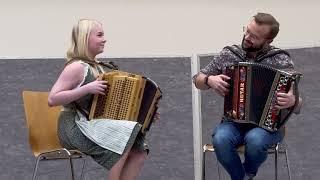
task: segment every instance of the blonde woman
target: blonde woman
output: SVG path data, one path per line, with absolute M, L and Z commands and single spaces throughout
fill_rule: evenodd
M 96 63 L 96 55 L 102 53 L 106 42 L 103 29 L 101 23 L 95 20 L 82 19 L 73 27 L 71 41 L 71 45 L 67 53 L 67 64 L 55 83 L 49 95 L 48 102 L 49 106 L 63 105 L 63 109 L 60 114 L 58 125 L 58 134 L 61 144 L 68 149 L 77 149 L 90 156 L 98 163 L 109 170 L 109 180 L 134 180 L 138 175 L 143 165 L 146 158 L 148 149 L 144 141 L 144 137 L 139 133 L 141 126 L 135 122 L 127 121 L 105 120 L 103 119 L 87 121 L 86 115 L 90 109 L 92 99 L 94 94 L 104 94 L 107 83 L 106 81 L 97 80 L 98 74 L 106 70 Z

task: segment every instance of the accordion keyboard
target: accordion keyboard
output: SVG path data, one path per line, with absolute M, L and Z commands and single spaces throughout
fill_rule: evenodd
M 91 118 L 102 118 L 115 119 L 132 120 L 136 120 L 138 116 L 138 112 L 140 103 L 142 98 L 141 95 L 143 80 L 140 76 L 129 75 L 116 73 L 117 74 L 110 74 L 106 75 L 101 79 L 108 81 L 108 85 L 106 91 L 106 96 L 101 95 L 97 96 L 97 100 L 94 99 L 93 103 L 95 103 L 94 116 Z

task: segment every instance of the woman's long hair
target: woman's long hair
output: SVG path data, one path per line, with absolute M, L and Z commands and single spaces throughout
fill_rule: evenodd
M 89 36 L 91 31 L 94 26 L 101 23 L 95 20 L 87 19 L 82 19 L 78 21 L 78 23 L 73 26 L 71 40 L 71 44 L 67 52 L 67 62 L 73 59 L 80 59 L 93 60 L 90 56 L 88 49 L 88 44 Z

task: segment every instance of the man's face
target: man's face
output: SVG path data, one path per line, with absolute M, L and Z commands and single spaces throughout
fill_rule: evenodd
M 265 47 L 265 45 L 269 44 L 272 41 L 268 37 L 270 30 L 270 26 L 268 25 L 259 25 L 253 20 L 245 27 L 244 28 L 244 33 L 242 41 L 242 47 L 245 51 L 250 52 L 255 52 L 259 51 Z

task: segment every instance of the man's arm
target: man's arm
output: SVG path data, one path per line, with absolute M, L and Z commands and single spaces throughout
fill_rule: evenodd
M 299 101 L 293 112 L 296 114 L 299 114 L 302 106 L 302 99 L 303 98 L 299 97 Z
M 201 72 L 198 73 L 198 74 L 193 77 L 193 82 L 198 89 L 205 90 L 210 88 L 210 86 L 208 84 L 208 75 L 205 74 Z
M 278 104 L 276 107 L 280 109 L 291 107 L 295 105 L 296 104 L 295 101 L 296 100 L 295 96 L 293 92 L 293 83 L 288 93 L 278 93 L 277 95 L 278 100 Z M 279 54 L 275 56 L 277 62 L 279 62 L 280 67 L 277 68 L 281 69 L 289 69 L 293 70 L 294 68 L 294 64 L 291 58 L 291 57 L 286 54 Z M 299 100 L 294 110 L 295 115 L 296 114 L 299 114 L 302 106 L 302 99 L 300 95 L 299 96 Z
M 200 70 L 200 72 L 193 76 L 193 82 L 198 89 L 205 90 L 210 88 L 210 87 L 209 83 L 212 76 L 218 75 L 222 73 L 223 63 L 226 57 L 227 56 L 225 55 L 230 53 L 229 50 L 223 49 L 220 53 L 214 56 L 210 63 Z
M 204 74 L 199 74 L 197 78 L 194 80 L 196 81 L 195 83 L 198 89 L 207 89 L 211 88 L 216 91 L 219 95 L 224 96 L 228 93 L 229 93 L 229 88 L 230 86 L 228 82 L 226 81 L 230 80 L 230 77 L 227 76 L 222 74 L 218 75 L 212 75 L 208 76 Z

